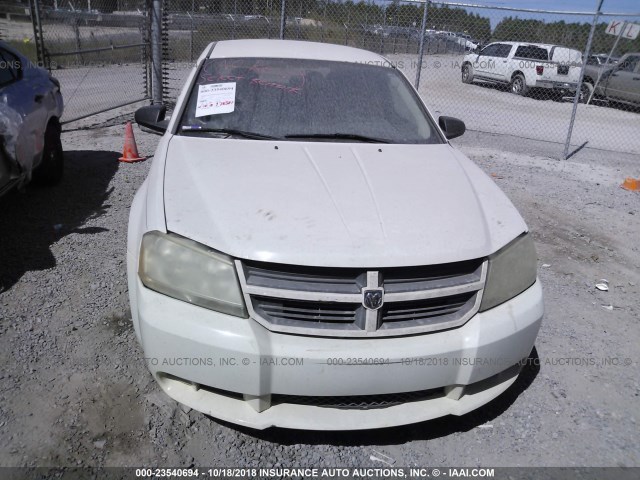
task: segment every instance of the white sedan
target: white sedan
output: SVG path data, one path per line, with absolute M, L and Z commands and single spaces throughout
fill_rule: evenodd
M 258 429 L 274 426 L 303 429 L 338 430 L 367 429 L 412 423 L 449 414 L 462 415 L 496 398 L 517 379 L 523 360 L 531 354 L 543 314 L 542 289 L 536 277 L 536 253 L 527 226 L 509 200 L 481 170 L 447 141 L 465 132 L 462 121 L 448 117 L 433 118 L 403 74 L 376 53 L 335 45 L 273 40 L 242 40 L 211 43 L 200 56 L 168 120 L 163 106 L 144 107 L 135 114 L 140 126 L 162 134 L 149 175 L 139 190 L 131 208 L 127 250 L 129 291 L 134 326 L 148 366 L 161 388 L 175 400 L 220 419 Z

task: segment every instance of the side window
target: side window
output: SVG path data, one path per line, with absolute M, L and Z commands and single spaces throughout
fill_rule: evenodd
M 504 44 L 499 44 L 498 47 L 496 54 L 494 56 L 503 58 L 507 58 L 512 49 L 512 45 Z
M 500 46 L 500 44 L 491 44 L 481 50 L 481 55 L 490 56 L 496 56 L 498 49 Z
M 548 54 L 546 49 L 534 46 L 528 45 L 523 45 L 518 47 L 514 56 L 516 57 L 537 60 L 548 61 Z
M 5 50 L 0 48 L 0 87 L 5 86 L 18 80 L 20 76 L 20 60 L 16 56 Z

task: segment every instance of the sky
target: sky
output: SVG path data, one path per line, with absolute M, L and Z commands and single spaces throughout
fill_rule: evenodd
M 543 10 L 580 12 L 595 12 L 599 0 L 447 0 L 456 3 L 465 3 L 483 5 L 491 7 L 502 7 L 523 8 Z M 586 22 L 591 23 L 593 16 L 587 16 L 548 14 L 535 14 L 524 12 L 507 11 L 469 8 L 468 10 L 490 18 L 492 30 L 503 17 L 510 16 L 521 18 L 532 18 L 551 22 L 563 20 L 568 23 L 575 22 Z M 640 0 L 604 0 L 601 11 L 607 13 L 640 13 Z M 608 22 L 614 19 L 632 21 L 640 23 L 640 17 L 614 17 L 604 16 L 598 22 Z M 438 0 L 433 0 L 436 4 Z
M 597 6 L 598 0 L 494 0 L 488 1 L 482 0 L 474 1 L 454 0 L 463 3 L 472 3 L 490 6 L 511 7 L 539 9 L 559 10 L 564 11 L 595 11 Z M 602 12 L 640 13 L 640 0 L 603 0 Z

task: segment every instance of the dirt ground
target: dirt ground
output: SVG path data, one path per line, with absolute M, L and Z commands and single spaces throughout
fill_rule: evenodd
M 146 368 L 131 325 L 126 286 L 125 255 L 128 208 L 151 163 L 119 164 L 123 132 L 122 118 L 108 126 L 86 130 L 69 125 L 63 135 L 67 169 L 61 186 L 50 189 L 31 188 L 0 198 L 0 365 L 0 465 L 5 466 L 333 466 L 386 466 L 377 459 L 389 457 L 395 466 L 640 466 L 637 426 L 640 419 L 640 250 L 640 195 L 618 187 L 625 176 L 640 177 L 639 157 L 585 148 L 566 162 L 553 159 L 558 145 L 470 131 L 455 144 L 495 179 L 522 213 L 536 238 L 539 272 L 545 292 L 546 315 L 532 358 L 515 385 L 490 404 L 464 417 L 450 417 L 405 427 L 358 433 L 314 433 L 272 429 L 260 433 L 229 425 L 175 404 L 159 390 Z M 139 149 L 145 155 L 152 155 L 158 138 L 136 130 Z M 608 279 L 608 293 L 594 288 L 601 279 Z

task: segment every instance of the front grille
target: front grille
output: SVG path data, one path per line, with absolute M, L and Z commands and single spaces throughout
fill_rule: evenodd
M 277 265 L 268 267 L 258 264 L 245 264 L 245 275 L 247 283 L 252 285 L 283 289 L 310 291 L 342 293 L 359 293 L 361 288 L 367 283 L 363 271 L 352 269 L 316 268 L 311 269 L 293 266 Z
M 360 308 L 359 304 L 302 301 L 254 296 L 252 300 L 253 310 L 264 318 L 269 318 L 272 323 L 282 325 L 289 325 L 297 322 L 302 326 L 314 324 L 318 328 L 324 328 L 325 324 L 328 328 L 342 328 L 337 325 L 343 325 L 347 328 L 356 328 Z
M 414 267 L 392 268 L 381 270 L 382 281 L 384 285 L 386 293 L 418 291 L 441 288 L 475 282 L 480 279 L 480 269 L 483 261 L 473 260 L 474 261 L 459 262 L 448 264 L 418 267 Z
M 421 301 L 401 302 L 389 303 L 383 306 L 382 313 L 382 328 L 399 328 L 406 326 L 436 324 L 445 316 L 466 313 L 465 306 L 470 307 L 470 302 L 476 294 L 472 292 L 463 294 Z
M 314 406 L 328 408 L 365 410 L 386 408 L 407 403 L 427 400 L 439 397 L 444 395 L 444 390 L 441 388 L 427 390 L 403 393 L 382 394 L 374 395 L 340 396 L 307 396 L 275 394 L 271 397 L 272 405 L 283 404 L 294 404 L 308 406 Z
M 270 330 L 305 335 L 346 337 L 367 337 L 408 335 L 454 328 L 462 325 L 478 311 L 487 270 L 487 262 L 480 259 L 441 265 L 378 269 L 374 270 L 290 266 L 258 262 L 236 261 L 246 301 L 252 317 Z

